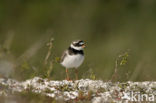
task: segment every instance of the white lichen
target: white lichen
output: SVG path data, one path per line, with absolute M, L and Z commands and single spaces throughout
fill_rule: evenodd
M 129 96 L 125 93 L 135 92 L 140 93 L 141 96 L 141 92 L 142 93 L 146 94 L 153 93 L 154 97 L 156 94 L 156 82 L 133 82 L 129 81 L 125 83 L 121 83 L 117 82 L 116 83 L 108 82 L 104 82 L 101 80 L 96 80 L 84 79 L 73 81 L 67 81 L 65 80 L 61 81 L 57 81 L 45 79 L 43 79 L 39 77 L 37 77 L 21 82 L 11 79 L 0 79 L 0 95 L 7 96 L 7 94 L 17 92 L 27 91 L 28 90 L 32 92 L 48 96 L 57 100 L 60 99 L 64 101 L 75 100 L 88 99 L 93 103 L 103 103 L 108 102 L 125 103 L 130 100 Z M 81 96 L 80 94 L 81 91 Z

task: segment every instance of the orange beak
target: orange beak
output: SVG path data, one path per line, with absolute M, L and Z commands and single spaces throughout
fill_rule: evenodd
M 85 48 L 87 46 L 83 45 L 82 44 L 82 48 Z

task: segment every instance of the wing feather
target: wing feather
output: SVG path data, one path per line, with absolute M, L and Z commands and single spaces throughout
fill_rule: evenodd
M 61 57 L 60 63 L 61 62 L 62 63 L 67 54 L 67 51 L 64 51 Z

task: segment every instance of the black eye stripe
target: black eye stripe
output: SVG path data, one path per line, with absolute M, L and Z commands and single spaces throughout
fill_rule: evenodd
M 80 44 L 84 44 L 84 42 L 82 41 L 77 42 Z
M 79 43 L 75 43 L 74 46 L 80 46 Z

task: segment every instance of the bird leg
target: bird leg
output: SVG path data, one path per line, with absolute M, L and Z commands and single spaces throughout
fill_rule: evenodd
M 68 69 L 66 67 L 66 80 L 69 81 L 70 80 L 68 72 Z
M 75 77 L 77 81 L 78 79 L 78 71 L 76 67 L 75 69 Z

